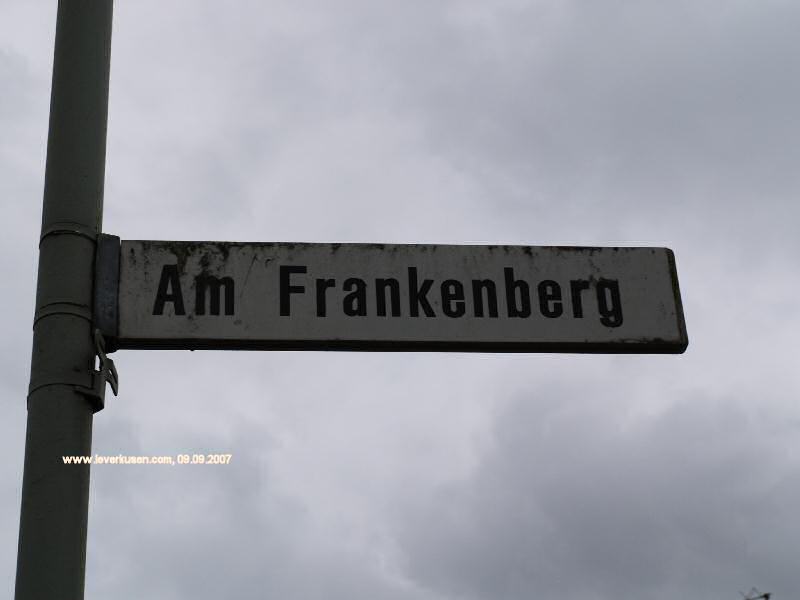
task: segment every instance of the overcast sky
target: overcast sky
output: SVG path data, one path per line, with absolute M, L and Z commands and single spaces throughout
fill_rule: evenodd
M 667 246 L 675 251 L 690 343 L 683 356 L 517 355 L 121 351 L 115 355 L 122 388 L 95 419 L 93 450 L 102 454 L 232 453 L 231 465 L 211 467 L 97 466 L 92 468 L 86 598 L 132 600 L 220 599 L 599 600 L 734 600 L 754 586 L 787 600 L 800 595 L 800 383 L 798 376 L 800 217 L 800 4 L 786 0 L 460 0 L 384 2 L 361 0 L 117 0 L 114 15 L 104 229 L 124 239 L 631 245 Z M 14 585 L 27 389 L 56 8 L 56 1 L 0 0 L 0 194 L 5 222 L 0 244 L 4 285 L 0 372 L 4 416 L 0 421 L 0 577 L 9 597 Z

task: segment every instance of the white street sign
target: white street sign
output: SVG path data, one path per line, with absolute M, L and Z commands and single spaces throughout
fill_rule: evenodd
M 681 353 L 688 345 L 672 251 L 664 248 L 611 248 L 491 246 L 123 241 L 120 247 L 117 332 L 116 348 L 193 348 L 417 351 Z

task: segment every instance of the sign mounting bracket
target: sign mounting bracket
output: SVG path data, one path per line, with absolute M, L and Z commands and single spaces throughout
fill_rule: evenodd
M 118 324 L 118 296 L 120 265 L 120 238 L 116 236 L 107 234 L 100 234 L 97 238 L 97 248 L 95 265 L 94 292 L 93 328 L 99 331 L 105 342 L 105 352 L 111 353 L 117 350 Z
M 100 363 L 99 370 L 92 372 L 92 388 L 81 387 L 77 388 L 80 393 L 88 398 L 92 405 L 93 412 L 98 412 L 104 408 L 105 402 L 105 386 L 107 382 L 110 386 L 115 397 L 118 395 L 119 376 L 113 360 L 107 356 L 105 348 L 105 342 L 102 334 L 99 329 L 95 329 L 94 334 L 95 350 Z

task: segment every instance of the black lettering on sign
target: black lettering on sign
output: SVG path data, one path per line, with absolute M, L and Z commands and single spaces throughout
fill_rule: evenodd
M 504 270 L 508 316 L 513 317 L 528 318 L 531 314 L 531 307 L 529 287 L 528 283 L 523 280 L 515 280 L 513 268 L 507 266 Z M 519 290 L 519 296 L 516 294 Z M 519 305 L 517 302 L 519 297 Z
M 153 310 L 153 315 L 163 315 L 165 305 L 168 301 L 173 303 L 175 315 L 185 315 L 185 310 L 177 265 L 163 265 Z
M 486 290 L 486 299 L 488 306 L 489 317 L 494 318 L 498 318 L 498 310 L 496 285 L 494 281 L 489 279 L 482 280 L 472 280 L 474 312 L 476 317 L 484 317 L 484 295 L 482 290 Z
M 280 316 L 290 316 L 290 295 L 294 293 L 305 293 L 305 287 L 301 285 L 299 286 L 293 286 L 290 281 L 292 274 L 304 274 L 308 271 L 306 266 L 293 265 L 287 266 L 281 265 L 279 269 L 279 294 Z
M 377 316 L 387 316 L 386 297 L 386 291 L 389 290 L 391 303 L 391 315 L 398 318 L 401 314 L 400 309 L 400 290 L 398 280 L 393 278 L 376 278 L 376 294 Z
M 445 315 L 452 318 L 462 317 L 466 311 L 464 291 L 463 284 L 457 280 L 447 279 L 441 285 L 442 309 Z
M 430 279 L 424 279 L 422 285 L 418 287 L 418 279 L 416 267 L 409 267 L 408 270 L 410 313 L 411 317 L 418 317 L 420 307 L 427 317 L 435 317 L 435 314 L 426 297 L 434 281 Z
M 206 315 L 206 296 L 210 297 L 209 304 L 209 314 L 214 315 L 220 315 L 221 296 L 224 288 L 225 315 L 234 315 L 234 280 L 230 277 L 226 277 L 218 278 L 214 276 L 206 275 L 200 275 L 195 278 L 196 295 L 195 314 L 202 315 Z
M 351 292 L 343 298 L 343 311 L 348 316 L 367 316 L 366 301 L 366 285 L 365 281 L 359 278 L 349 278 L 344 281 L 343 290 Z
M 540 307 L 540 311 L 543 316 L 550 318 L 556 318 L 562 315 L 563 311 L 561 289 L 558 283 L 552 280 L 544 280 L 538 284 L 538 291 Z
M 618 281 L 616 280 L 601 279 L 598 283 L 596 289 L 597 293 L 598 309 L 601 316 L 600 322 L 604 325 L 610 327 L 618 327 L 622 325 L 623 319 L 620 293 Z
M 582 299 L 581 295 L 582 291 L 588 289 L 590 286 L 589 281 L 585 280 L 570 280 L 571 298 L 573 310 L 573 316 L 576 318 L 583 318 L 583 314 Z
M 317 316 L 322 317 L 326 317 L 326 292 L 328 288 L 335 286 L 335 279 L 316 279 Z

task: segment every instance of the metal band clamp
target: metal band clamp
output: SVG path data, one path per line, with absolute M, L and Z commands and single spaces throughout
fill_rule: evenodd
M 104 408 L 105 400 L 105 386 L 107 382 L 110 385 L 114 396 L 118 396 L 118 385 L 119 380 L 117 371 L 113 360 L 106 355 L 105 348 L 105 340 L 99 329 L 95 329 L 94 333 L 94 337 L 96 353 L 100 361 L 99 370 L 92 373 L 93 388 L 78 387 L 77 391 L 87 397 L 92 404 L 94 413 Z

